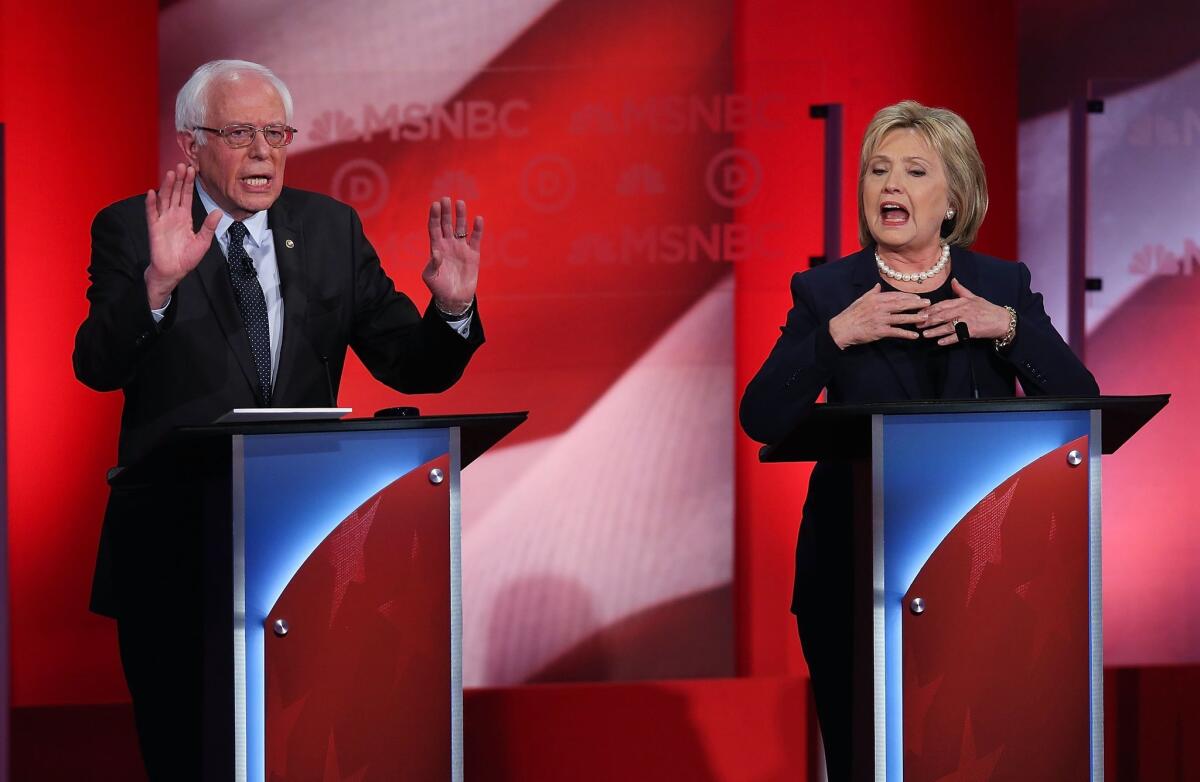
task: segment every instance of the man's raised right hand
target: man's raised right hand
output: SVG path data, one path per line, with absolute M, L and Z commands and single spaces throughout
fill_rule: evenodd
M 217 225 L 224 214 L 218 209 L 209 214 L 198 232 L 193 231 L 192 208 L 195 168 L 179 164 L 173 169 L 167 171 L 159 191 L 149 190 L 146 196 L 146 214 L 149 234 L 150 262 L 144 275 L 150 309 L 159 309 L 165 305 L 172 292 L 182 279 L 196 267 L 210 247 Z

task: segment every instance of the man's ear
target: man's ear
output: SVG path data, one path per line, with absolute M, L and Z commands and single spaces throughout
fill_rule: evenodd
M 185 131 L 177 131 L 176 137 L 177 143 L 182 152 L 187 163 L 188 164 L 198 169 L 198 151 L 199 145 L 193 132 Z

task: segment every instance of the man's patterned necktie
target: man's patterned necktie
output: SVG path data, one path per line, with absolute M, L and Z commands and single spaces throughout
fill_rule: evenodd
M 258 378 L 260 394 L 268 406 L 271 400 L 271 351 L 268 319 L 264 295 L 252 261 L 244 247 L 244 240 L 249 233 L 243 222 L 234 222 L 228 230 L 229 242 L 227 257 L 229 273 L 239 307 L 248 333 L 252 355 Z

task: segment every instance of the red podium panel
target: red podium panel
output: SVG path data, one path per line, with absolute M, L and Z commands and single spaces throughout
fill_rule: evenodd
M 932 782 L 943 779 L 1088 780 L 1089 774 L 1088 439 L 1086 435 L 1044 455 L 1000 484 L 959 521 L 927 560 L 903 600 L 906 607 L 923 600 L 921 614 L 909 608 L 903 618 L 904 777 L 907 782 Z M 1084 460 L 1073 466 L 1067 459 L 1072 450 Z
M 430 482 L 431 470 L 449 475 L 448 454 L 414 469 L 367 500 L 333 530 L 303 564 L 281 595 L 265 622 L 266 722 L 267 780 L 304 779 L 451 779 L 451 713 L 448 686 L 451 674 L 450 539 L 446 532 L 450 522 L 449 481 Z M 284 636 L 275 631 L 279 620 L 288 624 Z

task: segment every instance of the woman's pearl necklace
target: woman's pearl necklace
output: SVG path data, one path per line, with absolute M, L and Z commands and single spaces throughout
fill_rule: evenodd
M 925 271 L 917 273 L 902 273 L 892 269 L 875 250 L 875 259 L 880 272 L 893 279 L 902 281 L 922 283 L 926 280 L 935 276 L 944 269 L 950 258 L 950 249 L 948 244 L 942 244 L 939 259 L 935 265 Z

